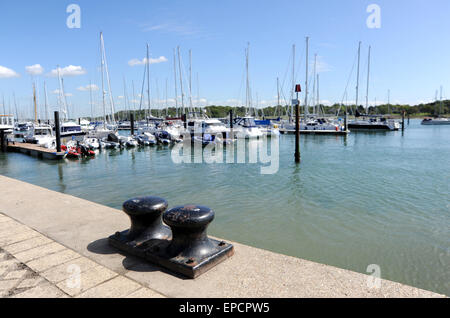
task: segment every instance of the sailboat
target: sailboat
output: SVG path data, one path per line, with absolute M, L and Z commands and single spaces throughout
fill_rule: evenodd
M 442 98 L 442 85 L 440 88 L 440 105 L 438 114 L 436 118 L 429 118 L 429 117 L 422 119 L 424 120 L 420 123 L 423 125 L 450 125 L 450 119 L 441 117 L 440 116 L 442 112 L 443 101 Z
M 34 84 L 33 86 L 33 97 L 35 118 L 35 122 L 27 134 L 24 135 L 24 141 L 28 143 L 33 143 L 45 148 L 49 148 L 53 149 L 56 148 L 56 139 L 54 135 L 53 136 L 53 131 L 50 125 L 40 124 L 38 122 L 37 113 L 37 109 L 36 92 Z
M 360 114 L 358 110 L 359 79 L 360 59 L 361 46 L 361 42 L 359 42 L 358 55 L 357 85 L 356 88 L 356 101 L 355 120 L 348 122 L 348 128 L 352 131 L 389 131 L 398 130 L 398 123 L 383 116 L 377 115 Z M 366 100 L 366 112 L 368 112 L 369 106 L 368 98 L 369 94 L 370 69 L 371 55 L 371 46 L 369 46 L 368 57 L 367 85 Z
M 308 68 L 309 64 L 309 37 L 306 37 L 306 66 L 305 87 L 304 112 L 304 116 L 303 120 L 300 120 L 300 132 L 303 134 L 347 134 L 345 127 L 338 123 L 331 122 L 327 119 L 323 118 L 319 118 L 316 113 L 316 107 L 314 107 L 314 113 L 309 115 L 309 105 L 308 92 L 309 88 L 308 84 L 309 72 Z M 281 134 L 293 133 L 295 132 L 296 126 L 294 122 L 290 122 L 288 123 L 284 123 L 279 130 Z M 293 94 L 295 83 L 294 84 L 295 79 L 294 75 L 295 71 L 294 66 L 296 65 L 294 60 L 293 71 L 293 81 L 292 94 Z M 314 74 L 314 85 L 316 87 L 316 74 Z M 292 105 L 293 110 L 294 105 Z M 314 87 L 314 91 L 316 88 Z M 295 50 L 294 55 L 295 57 Z M 316 61 L 315 64 L 316 67 Z
M 251 97 L 249 75 L 249 55 L 250 43 L 245 51 L 246 59 L 246 104 L 245 106 L 247 114 L 243 117 L 238 117 L 234 119 L 233 126 L 233 130 L 236 138 L 243 139 L 247 138 L 251 139 L 263 137 L 263 133 L 260 128 L 256 125 L 254 117 L 250 116 L 251 108 L 252 108 L 251 101 Z
M 100 42 L 101 64 L 102 92 L 103 117 L 103 121 L 101 124 L 97 124 L 94 130 L 89 131 L 88 136 L 90 138 L 95 138 L 100 139 L 107 138 L 111 135 L 117 135 L 117 125 L 115 124 L 114 113 L 114 107 L 109 78 L 109 74 L 106 59 L 106 55 L 104 47 L 103 33 L 100 31 Z M 104 80 L 105 70 L 106 72 L 107 80 L 109 91 L 110 103 L 111 109 L 110 124 L 107 120 L 106 107 L 106 94 L 104 84 Z

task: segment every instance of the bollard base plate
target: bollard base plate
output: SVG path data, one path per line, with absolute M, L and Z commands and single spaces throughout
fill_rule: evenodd
M 109 244 L 114 247 L 122 251 L 144 259 L 149 262 L 165 268 L 173 272 L 193 279 L 199 276 L 226 259 L 230 257 L 234 254 L 234 248 L 232 244 L 209 238 L 216 248 L 210 253 L 198 259 L 188 258 L 178 255 L 175 256 L 166 254 L 167 248 L 170 244 L 170 240 L 162 239 L 147 239 L 144 237 L 140 237 L 132 241 L 128 240 L 126 236 L 128 230 L 121 232 L 117 232 L 116 234 L 109 237 Z

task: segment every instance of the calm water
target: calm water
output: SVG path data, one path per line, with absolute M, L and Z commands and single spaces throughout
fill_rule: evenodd
M 166 198 L 171 206 L 189 203 L 203 204 L 212 207 L 217 213 L 209 232 L 213 235 L 281 253 L 365 273 L 369 264 L 378 264 L 381 268 L 381 277 L 450 295 L 450 127 L 425 127 L 413 119 L 404 134 L 400 132 L 380 133 L 352 133 L 347 138 L 331 136 L 301 136 L 302 164 L 297 167 L 293 162 L 294 136 L 280 136 L 280 169 L 276 175 L 260 175 L 260 164 L 172 164 L 170 149 L 163 147 L 101 152 L 95 159 L 89 160 L 55 162 L 39 160 L 20 154 L 0 154 L 0 174 L 117 208 L 126 200 L 134 196 L 155 195 Z

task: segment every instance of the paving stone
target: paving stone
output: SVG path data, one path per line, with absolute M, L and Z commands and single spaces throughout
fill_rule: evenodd
M 4 280 L 13 279 L 20 279 L 26 275 L 27 274 L 31 273 L 31 272 L 25 269 L 18 269 L 20 270 L 15 270 L 11 271 L 4 277 L 3 278 Z
M 71 296 L 74 296 L 108 280 L 119 275 L 102 266 L 97 266 L 84 272 L 80 274 L 80 279 L 79 284 L 76 284 L 76 279 L 75 277 L 71 279 L 63 281 L 57 284 L 58 289 L 59 288 Z
M 49 281 L 55 284 L 68 279 L 72 276 L 77 269 L 72 266 L 77 266 L 80 274 L 81 273 L 95 267 L 99 265 L 98 264 L 84 257 L 80 257 L 70 261 L 49 269 L 40 274 Z
M 60 251 L 65 249 L 66 248 L 62 245 L 55 242 L 38 247 L 37 247 L 15 254 L 12 255 L 22 262 L 26 263 L 31 261 Z
M 0 239 L 2 239 L 5 237 L 19 233 L 25 232 L 27 231 L 31 231 L 31 229 L 25 226 L 13 221 L 9 222 L 0 223 Z
M 47 282 L 47 283 L 42 284 L 30 289 L 24 291 L 19 293 L 12 296 L 12 298 L 55 298 L 64 296 L 64 293 L 56 287 Z
M 8 253 L 15 254 L 34 248 L 47 244 L 51 243 L 53 241 L 44 236 L 39 236 L 27 240 L 9 245 L 4 247 L 4 250 L 8 252 Z
M 0 246 L 4 246 L 12 244 L 18 242 L 26 240 L 33 237 L 39 236 L 41 235 L 37 232 L 32 230 L 27 230 L 29 231 L 23 231 L 9 235 L 0 238 Z
M 14 288 L 15 285 L 18 284 L 19 280 L 17 279 L 13 280 L 0 280 L 0 291 L 7 291 L 13 288 Z
M 110 280 L 88 290 L 79 295 L 78 297 L 83 298 L 117 298 L 126 296 L 138 290 L 142 286 L 137 283 L 129 279 L 122 276 L 118 276 Z
M 3 233 L 7 233 L 10 230 L 20 226 L 23 228 L 24 226 L 10 219 L 4 222 L 0 223 L 0 237 L 4 236 L 3 235 Z
M 42 277 L 38 276 L 36 276 L 34 277 L 25 279 L 22 281 L 20 283 L 16 288 L 29 288 L 34 287 L 43 282 L 45 282 L 45 281 Z
M 30 267 L 33 270 L 37 272 L 41 272 L 46 270 L 52 267 L 59 265 L 68 261 L 76 258 L 80 255 L 71 250 L 64 248 L 62 251 L 39 258 L 29 262 L 28 261 L 26 265 Z
M 20 264 L 20 262 L 18 260 L 14 259 L 3 259 L 5 260 L 0 261 L 0 268 L 5 268 L 7 270 L 18 268 L 18 267 Z
M 164 296 L 158 293 L 147 288 L 140 288 L 140 289 L 126 296 L 126 298 L 165 298 Z

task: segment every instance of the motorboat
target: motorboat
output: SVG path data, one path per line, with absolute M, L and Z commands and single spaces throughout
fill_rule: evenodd
M 81 126 L 77 124 L 74 122 L 63 122 L 60 127 L 60 131 L 61 137 L 65 137 L 81 135 L 85 135 L 85 132 L 82 131 Z
M 28 134 L 24 136 L 24 141 L 27 143 L 31 143 L 36 144 L 42 147 L 52 149 L 56 148 L 56 139 L 53 133 L 52 127 L 49 125 L 39 124 L 41 125 L 35 125 Z
M 84 143 L 88 148 L 92 150 L 99 149 L 100 147 L 100 143 L 98 139 L 99 138 L 91 137 L 90 138 L 86 138 L 84 139 Z
M 157 142 L 156 138 L 153 134 L 146 132 L 136 136 L 136 140 L 138 141 L 139 145 L 144 146 L 148 146 L 155 145 Z
M 263 136 L 263 132 L 261 130 L 255 123 L 255 119 L 252 117 L 238 117 L 234 119 L 233 126 L 234 136 L 235 134 L 236 138 L 243 139 L 247 138 L 251 139 L 256 138 L 260 138 Z
M 90 121 L 86 120 L 82 119 L 84 120 L 80 120 L 80 126 L 82 131 L 86 133 L 87 133 L 92 130 L 96 128 L 95 127 Z

